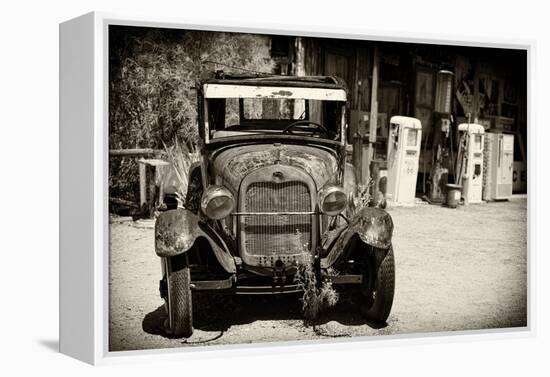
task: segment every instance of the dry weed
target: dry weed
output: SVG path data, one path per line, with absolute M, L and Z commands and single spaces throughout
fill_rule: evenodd
M 297 279 L 303 290 L 302 307 L 306 323 L 314 323 L 318 318 L 322 310 L 335 306 L 339 298 L 338 293 L 333 287 L 331 282 L 323 281 L 319 283 L 314 267 L 314 259 L 307 249 L 302 259 L 299 264 L 298 268 Z

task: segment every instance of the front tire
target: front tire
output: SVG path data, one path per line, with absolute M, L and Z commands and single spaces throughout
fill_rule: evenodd
M 367 319 L 377 323 L 385 323 L 390 314 L 393 302 L 395 285 L 395 265 L 393 249 L 391 246 L 376 272 L 374 262 L 369 267 L 369 271 L 364 276 L 364 280 L 361 289 L 360 313 Z
M 190 269 L 186 259 L 186 255 L 179 255 L 167 259 L 167 275 L 168 297 L 167 309 L 168 319 L 168 331 L 175 337 L 183 337 L 187 338 L 191 336 L 193 332 L 192 297 L 191 288 L 191 278 Z

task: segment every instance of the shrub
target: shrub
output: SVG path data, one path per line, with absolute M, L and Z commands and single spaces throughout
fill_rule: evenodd
M 227 73 L 260 72 L 271 72 L 275 64 L 270 57 L 270 40 L 268 36 L 245 34 L 113 26 L 109 31 L 109 149 L 151 148 L 160 150 L 177 139 L 190 151 L 195 150 L 198 140 L 195 81 L 209 76 L 218 69 Z M 137 162 L 132 159 L 110 159 L 109 164 L 110 171 L 109 184 L 111 195 L 133 199 L 139 190 Z

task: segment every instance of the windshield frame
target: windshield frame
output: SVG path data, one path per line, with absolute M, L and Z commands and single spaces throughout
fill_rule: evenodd
M 313 137 L 306 135 L 299 135 L 307 140 L 319 140 L 336 142 L 341 145 L 345 145 L 346 141 L 347 123 L 347 90 L 340 88 L 293 87 L 261 85 L 263 86 L 251 85 L 217 84 L 204 84 L 203 91 L 202 110 L 201 108 L 204 131 L 204 140 L 205 144 L 209 144 L 215 141 L 210 135 L 209 114 L 208 101 L 211 99 L 222 99 L 235 98 L 239 99 L 254 98 L 285 99 L 327 101 L 341 103 L 340 118 L 340 123 L 335 131 L 339 131 L 339 136 L 334 139 L 327 138 Z M 234 139 L 249 138 L 253 136 L 270 134 L 271 133 L 251 132 L 242 131 L 242 135 L 238 135 L 219 137 L 215 138 L 216 142 L 222 139 Z M 270 135 L 277 138 L 282 137 L 289 137 L 288 133 L 274 133 Z M 260 119 L 261 122 L 269 122 L 269 119 Z

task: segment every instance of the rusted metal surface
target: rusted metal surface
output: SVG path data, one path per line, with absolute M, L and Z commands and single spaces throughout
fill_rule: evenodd
M 252 145 L 242 146 L 224 151 L 217 155 L 214 162 L 214 171 L 221 178 L 222 184 L 226 184 L 234 188 L 238 188 L 243 178 L 253 171 L 259 168 L 276 164 L 280 164 L 283 170 L 285 164 L 304 170 L 313 178 L 317 187 L 322 187 L 325 183 L 334 181 L 337 177 L 338 169 L 338 162 L 335 154 L 320 148 L 302 145 L 292 145 L 260 144 L 258 145 Z
M 361 284 L 362 282 L 363 276 L 361 275 L 336 275 L 334 276 L 327 276 L 326 279 L 327 280 L 334 284 Z
M 181 254 L 190 250 L 193 246 L 198 237 L 203 237 L 207 239 L 216 258 L 227 272 L 232 273 L 236 273 L 236 266 L 234 260 L 226 246 L 222 244 L 220 240 L 216 240 L 199 225 L 199 217 L 187 209 L 177 209 L 164 212 L 160 214 L 156 221 L 155 228 L 155 250 L 158 256 L 163 257 L 169 257 Z
M 284 285 L 280 285 L 272 286 L 274 285 L 258 286 L 253 286 L 237 285 L 235 293 L 240 294 L 250 295 L 259 294 L 265 295 L 266 294 L 274 294 L 295 293 L 303 291 L 303 286 L 300 284 L 286 284 Z
M 351 220 L 347 228 L 344 227 L 334 243 L 335 236 L 325 241 L 324 245 L 330 248 L 328 255 L 323 264 L 327 266 L 331 266 L 335 263 L 351 240 L 353 236 L 358 235 L 363 242 L 376 248 L 383 249 L 389 249 L 391 246 L 391 241 L 393 230 L 393 222 L 390 215 L 385 211 L 379 208 L 365 207 L 355 214 Z M 334 242 L 332 245 L 328 242 Z
M 180 254 L 190 249 L 199 235 L 198 217 L 189 211 L 182 209 L 177 209 L 164 212 L 157 218 L 155 226 L 155 245 L 156 251 L 159 256 L 172 256 Z
M 317 217 L 306 214 L 297 215 L 265 216 L 240 216 L 238 223 L 240 246 L 240 254 L 246 264 L 251 265 L 262 265 L 266 262 L 270 264 L 271 260 L 264 260 L 264 256 L 300 256 L 307 250 L 315 250 L 317 235 Z M 312 177 L 303 170 L 291 166 L 279 164 L 272 165 L 257 169 L 246 175 L 240 184 L 238 212 L 314 212 L 316 204 L 316 188 Z
M 283 86 L 305 88 L 314 88 L 341 89 L 348 90 L 345 81 L 337 77 L 331 76 L 291 76 L 269 75 L 262 76 L 254 75 L 225 75 L 224 78 L 217 78 L 205 80 L 196 84 L 200 90 L 202 90 L 202 85 L 207 84 L 251 85 L 264 86 Z
M 205 150 L 215 151 L 224 147 L 231 146 L 235 146 L 250 145 L 251 143 L 262 144 L 284 143 L 286 145 L 296 145 L 305 146 L 303 145 L 317 146 L 331 149 L 336 151 L 344 147 L 344 140 L 335 140 L 323 138 L 313 138 L 309 136 L 297 135 L 288 133 L 284 134 L 280 133 L 276 134 L 265 134 L 241 132 L 238 136 L 226 136 L 218 138 L 211 138 L 204 146 Z
M 232 287 L 235 280 L 234 274 L 228 278 L 224 280 L 217 280 L 195 281 L 191 281 L 191 289 L 196 290 L 213 290 L 228 289 Z
M 393 229 L 393 222 L 390 215 L 385 211 L 379 208 L 366 207 L 359 211 L 353 218 L 350 223 L 346 233 L 352 232 L 358 234 L 361 239 L 366 243 L 377 248 L 388 249 L 391 245 L 391 241 Z
M 346 229 L 347 229 L 348 225 L 344 224 L 330 230 L 326 230 L 322 235 L 322 238 L 321 243 L 323 250 L 327 251 L 332 251 L 335 242 Z

